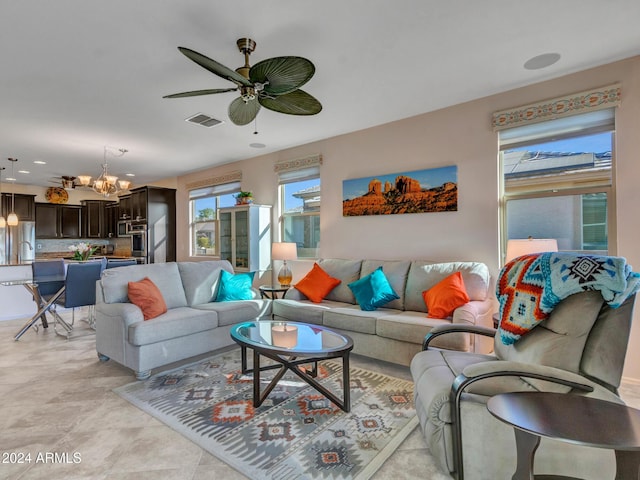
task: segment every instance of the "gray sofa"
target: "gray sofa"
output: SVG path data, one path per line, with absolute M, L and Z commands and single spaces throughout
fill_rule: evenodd
M 150 376 L 151 369 L 233 344 L 229 331 L 232 325 L 240 322 L 271 317 L 271 301 L 260 299 L 259 291 L 253 290 L 253 300 L 215 302 L 221 269 L 233 273 L 231 263 L 222 261 L 163 263 L 128 266 L 105 270 L 100 281 L 96 282 L 96 305 L 95 310 L 96 348 L 101 361 L 111 359 L 133 370 L 139 380 Z M 168 311 L 158 317 L 145 321 L 141 309 L 128 301 L 128 282 L 141 280 L 148 276 L 158 287 L 165 301 Z
M 486 265 L 475 262 L 458 262 L 440 263 L 425 261 L 391 261 L 335 259 L 320 259 L 317 263 L 326 273 L 342 281 L 318 304 L 307 299 L 301 292 L 294 288 L 289 289 L 283 298 L 274 300 L 272 309 L 275 320 L 299 321 L 326 326 L 350 336 L 354 341 L 354 353 L 408 366 L 414 355 L 420 351 L 424 337 L 434 326 L 455 324 L 492 326 L 492 316 L 497 306 L 490 293 L 490 275 Z M 456 309 L 450 318 L 426 318 L 427 310 L 422 293 L 456 271 L 461 272 L 470 302 Z M 362 311 L 348 285 L 375 270 L 381 266 L 393 290 L 401 297 L 373 311 Z M 492 342 L 463 333 L 446 336 L 434 345 L 447 349 L 480 352 L 490 352 Z M 300 272 L 296 272 L 297 280 L 301 280 Z M 308 262 L 307 266 L 310 270 L 314 263 Z

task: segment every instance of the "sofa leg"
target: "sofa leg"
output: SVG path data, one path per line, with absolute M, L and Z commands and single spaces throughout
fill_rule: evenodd
M 151 370 L 148 370 L 144 371 L 136 371 L 135 374 L 137 380 L 145 380 L 149 378 L 151 374 Z
M 99 361 L 104 362 L 105 362 L 111 359 L 107 356 L 100 353 L 97 353 L 97 355 L 99 359 Z

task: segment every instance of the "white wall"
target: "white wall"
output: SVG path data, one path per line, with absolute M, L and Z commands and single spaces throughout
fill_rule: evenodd
M 617 163 L 616 172 L 617 232 L 617 254 L 623 256 L 640 272 L 640 252 L 637 247 L 640 229 L 636 211 L 640 202 L 640 164 L 637 160 L 640 148 L 640 56 L 626 60 L 381 126 L 222 166 L 178 178 L 178 260 L 188 259 L 188 229 L 186 184 L 195 180 L 240 169 L 243 173 L 242 190 L 253 190 L 257 203 L 276 205 L 277 178 L 273 170 L 275 161 L 321 153 L 324 161 L 321 171 L 322 193 L 320 255 L 326 257 L 396 259 L 472 260 L 486 262 L 495 278 L 499 271 L 498 208 L 498 138 L 491 128 L 491 112 L 618 82 L 622 83 L 622 104 L 616 112 L 616 141 Z M 458 165 L 458 212 L 352 217 L 342 217 L 342 181 L 351 178 L 444 166 Z M 625 376 L 640 381 L 640 322 L 637 313 L 625 369 Z

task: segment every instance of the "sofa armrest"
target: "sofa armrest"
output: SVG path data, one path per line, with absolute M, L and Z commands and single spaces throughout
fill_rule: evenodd
M 423 350 L 427 350 L 432 341 L 439 336 L 451 333 L 470 333 L 490 337 L 494 337 L 496 333 L 495 329 L 478 325 L 474 325 L 466 323 L 453 323 L 449 325 L 440 325 L 433 328 L 428 332 L 423 341 Z
M 492 316 L 494 308 L 493 302 L 489 299 L 482 301 L 470 301 L 453 311 L 452 323 L 456 324 L 460 324 L 464 323 L 472 325 L 483 325 L 487 326 L 492 325 Z
M 144 317 L 141 309 L 132 303 L 114 303 L 110 304 L 104 303 L 100 303 L 96 305 L 96 321 L 114 321 L 122 323 L 122 326 L 125 331 L 132 324 L 138 322 L 143 321 Z

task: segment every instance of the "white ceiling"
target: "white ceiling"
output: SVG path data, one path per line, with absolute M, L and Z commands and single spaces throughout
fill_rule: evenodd
M 0 9 L 0 164 L 11 169 L 6 157 L 18 157 L 16 168 L 30 170 L 30 175 L 16 173 L 18 183 L 51 186 L 50 178 L 61 175 L 98 174 L 105 145 L 130 150 L 123 158 L 107 157 L 112 174 L 134 173 L 137 185 L 374 126 L 640 54 L 639 0 L 453 0 L 270 0 L 215 1 L 207 0 L 3 0 Z M 324 111 L 313 117 L 294 117 L 262 109 L 257 119 L 258 135 L 254 124 L 238 128 L 227 119 L 227 105 L 235 98 L 236 92 L 183 99 L 162 99 L 163 95 L 191 90 L 234 86 L 188 60 L 175 47 L 187 46 L 235 70 L 244 63 L 235 40 L 248 36 L 258 43 L 250 63 L 276 56 L 297 55 L 310 59 L 316 66 L 316 74 L 303 88 L 322 102 Z M 530 57 L 549 52 L 561 53 L 560 62 L 543 70 L 529 71 L 522 66 Z M 200 111 L 226 122 L 208 129 L 183 121 Z M 265 143 L 266 149 L 250 148 L 253 142 Z M 48 162 L 43 166 L 32 164 L 35 159 Z

